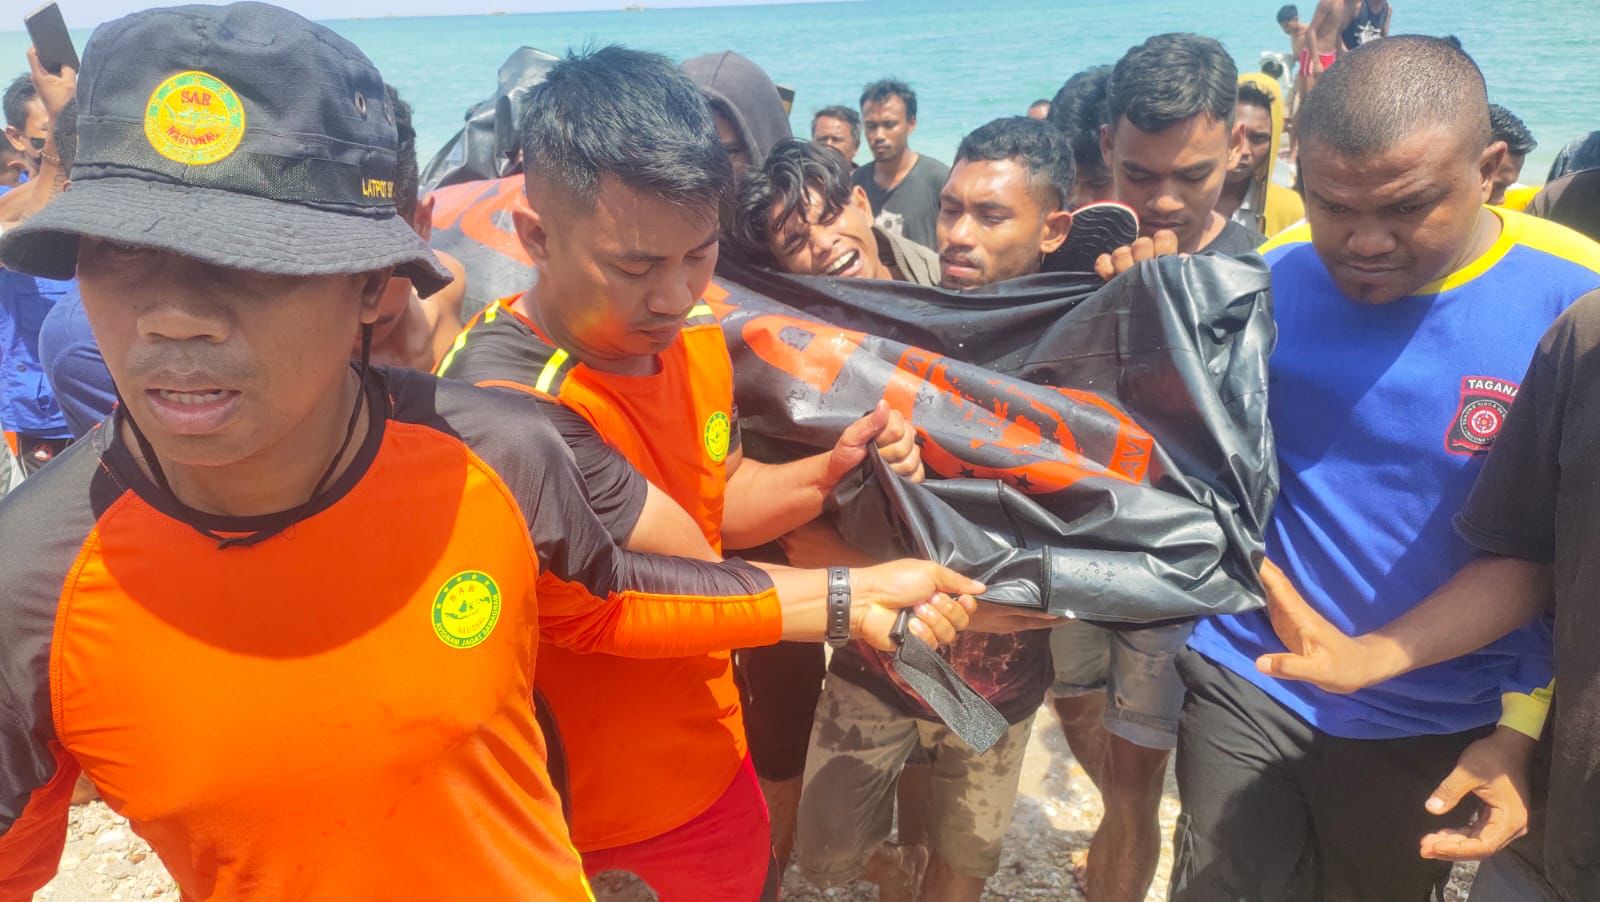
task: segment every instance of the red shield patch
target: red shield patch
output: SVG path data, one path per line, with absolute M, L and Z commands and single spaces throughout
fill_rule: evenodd
M 1453 454 L 1472 455 L 1487 453 L 1503 426 L 1519 387 L 1516 383 L 1488 377 L 1470 376 L 1462 379 L 1458 408 L 1447 431 L 1446 450 Z

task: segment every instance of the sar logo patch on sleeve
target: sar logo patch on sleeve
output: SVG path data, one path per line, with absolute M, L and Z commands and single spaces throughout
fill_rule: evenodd
M 226 83 L 208 73 L 191 70 L 171 76 L 156 87 L 148 102 L 144 125 L 146 138 L 158 154 L 170 160 L 189 165 L 208 165 L 225 159 L 238 148 L 245 130 L 245 110 L 238 96 Z
M 1517 384 L 1489 377 L 1470 376 L 1462 379 L 1459 404 L 1446 435 L 1446 450 L 1453 454 L 1470 455 L 1486 453 L 1503 427 L 1519 388 Z
M 449 579 L 438 591 L 432 606 L 432 621 L 434 630 L 441 641 L 454 648 L 472 648 L 484 642 L 494 629 L 501 612 L 501 597 L 497 584 L 489 575 L 480 571 L 472 570 L 459 573 Z
M 705 448 L 712 461 L 720 463 L 726 458 L 730 445 L 732 428 L 729 416 L 721 411 L 716 411 L 707 419 L 703 432 Z

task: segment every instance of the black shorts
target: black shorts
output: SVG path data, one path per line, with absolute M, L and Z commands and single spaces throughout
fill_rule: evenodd
M 1314 728 L 1247 681 L 1189 649 L 1178 657 L 1178 670 L 1188 690 L 1178 741 L 1176 771 L 1183 811 L 1178 822 L 1171 899 L 1177 902 L 1213 902 L 1217 900 L 1321 900 L 1325 902 L 1441 899 L 1452 865 L 1419 857 L 1420 839 L 1430 831 L 1467 824 L 1477 807 L 1470 797 L 1445 817 L 1428 814 L 1423 805 L 1468 744 L 1494 730 L 1492 725 L 1461 733 L 1382 740 L 1356 740 L 1334 737 Z
M 781 642 L 775 645 L 738 651 L 735 655 L 736 674 L 741 692 L 745 727 L 752 760 L 758 776 L 768 781 L 782 781 L 802 776 L 814 717 L 826 669 L 824 646 L 820 643 Z

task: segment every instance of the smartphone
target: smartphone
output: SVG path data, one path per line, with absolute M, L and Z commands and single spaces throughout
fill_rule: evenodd
M 63 65 L 69 66 L 76 70 L 79 66 L 79 59 L 57 3 L 50 2 L 26 16 L 24 22 L 42 67 L 53 74 L 59 74 Z

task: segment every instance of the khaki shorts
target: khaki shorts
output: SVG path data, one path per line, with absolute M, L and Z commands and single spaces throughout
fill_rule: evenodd
M 893 816 L 897 778 L 909 755 L 920 745 L 931 750 L 932 779 L 928 829 L 931 849 L 961 875 L 986 879 L 998 870 L 1005 833 L 1009 827 L 1033 717 L 1010 727 L 996 745 L 980 757 L 942 723 L 921 720 L 895 711 L 867 690 L 829 674 L 818 706 L 809 748 L 796 839 L 798 865 L 807 880 L 823 888 L 843 884 L 859 877 L 871 853 L 889 837 Z
M 1138 746 L 1154 749 L 1175 749 L 1185 690 L 1175 668 L 1176 655 L 1185 648 L 1193 623 L 1182 623 L 1139 630 L 1115 630 L 1084 621 L 1074 621 L 1052 628 L 1050 643 L 1056 675 L 1051 693 L 1057 697 L 1072 697 L 1100 691 L 1107 695 L 1102 725 L 1108 732 Z

